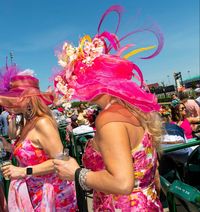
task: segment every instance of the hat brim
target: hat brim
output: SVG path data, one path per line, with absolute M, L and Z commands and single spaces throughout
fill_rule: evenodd
M 0 105 L 6 108 L 10 108 L 19 107 L 26 98 L 33 96 L 39 96 L 39 97 L 46 105 L 50 105 L 53 103 L 54 99 L 54 97 L 53 93 L 49 92 L 42 92 L 37 89 L 32 89 L 30 88 L 29 90 L 19 89 L 15 89 L 3 92 L 0 93 Z
M 97 96 L 101 94 L 108 94 L 123 100 L 131 105 L 136 107 L 140 109 L 145 112 L 155 111 L 159 111 L 160 107 L 157 102 L 157 97 L 153 94 L 144 90 L 141 86 L 143 85 L 143 77 L 139 67 L 130 61 L 124 59 L 117 56 L 107 55 L 101 55 L 95 59 L 93 65 L 88 67 L 83 73 L 79 74 L 75 88 L 74 98 L 79 99 L 83 101 L 91 101 Z M 133 77 L 142 84 L 140 86 L 132 80 Z M 75 67 L 77 72 L 80 70 L 78 65 Z
M 90 101 L 92 100 L 99 95 L 104 94 L 108 94 L 114 97 L 116 97 L 122 100 L 123 100 L 131 105 L 136 107 L 140 109 L 145 112 L 158 111 L 159 111 L 160 107 L 160 106 L 157 102 L 157 98 L 156 96 L 141 89 L 136 83 L 132 81 L 116 80 L 117 81 L 113 80 L 108 83 L 97 82 L 97 81 L 92 83 L 94 84 L 89 84 L 82 86 L 78 87 L 73 97 L 74 99 L 78 99 L 82 101 Z

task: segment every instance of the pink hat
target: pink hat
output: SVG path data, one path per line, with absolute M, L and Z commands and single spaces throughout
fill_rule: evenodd
M 5 67 L 1 69 L 0 70 L 0 105 L 6 108 L 8 108 L 19 107 L 20 103 L 21 103 L 28 97 L 35 96 L 39 96 L 42 101 L 46 104 L 48 105 L 53 103 L 54 96 L 52 93 L 48 92 L 44 93 L 40 91 L 39 86 L 39 80 L 33 76 L 33 71 L 29 69 L 30 70 L 21 71 L 15 66 L 11 66 L 9 67 Z
M 116 35 L 108 32 L 99 33 L 101 24 L 106 15 L 113 11 L 117 12 L 120 16 L 122 9 L 120 6 L 112 6 L 103 15 L 98 28 L 98 34 L 92 39 L 88 34 L 81 39 L 80 39 L 78 47 L 74 47 L 70 44 L 65 42 L 61 51 L 57 53 L 59 63 L 63 68 L 55 77 L 54 84 L 58 93 L 62 94 L 67 101 L 74 99 L 78 99 L 82 101 L 89 101 L 101 94 L 109 94 L 112 96 L 119 98 L 140 109 L 147 112 L 156 110 L 157 112 L 160 108 L 157 102 L 157 98 L 143 87 L 145 87 L 143 79 L 142 73 L 137 65 L 126 59 L 129 57 L 142 51 L 154 48 L 154 46 L 144 47 L 146 48 L 135 49 L 122 57 L 120 56 L 124 51 L 133 46 L 129 44 L 124 47 L 120 48 L 119 42 L 128 36 L 136 32 L 140 32 L 141 30 L 134 31 L 125 36 L 120 39 L 118 39 Z M 150 56 L 142 59 L 148 59 L 157 55 L 163 47 L 163 38 L 161 33 L 157 33 L 154 29 L 144 29 L 152 32 L 156 35 L 159 44 L 157 50 Z M 112 47 L 117 51 L 116 54 L 109 54 Z M 133 77 L 139 81 L 140 85 L 133 81 Z M 106 40 L 110 41 L 108 46 Z

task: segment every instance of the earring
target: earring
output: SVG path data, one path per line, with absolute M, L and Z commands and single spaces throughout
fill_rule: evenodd
M 27 107 L 26 114 L 25 112 L 25 117 L 27 120 L 31 120 L 35 114 L 34 113 L 32 109 L 32 108 L 31 104 L 28 104 Z

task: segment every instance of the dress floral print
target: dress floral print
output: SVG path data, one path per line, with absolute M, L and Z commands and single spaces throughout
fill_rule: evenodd
M 75 194 L 74 185 L 72 182 L 64 181 L 58 178 L 58 176 L 54 173 L 38 176 L 30 176 L 25 179 L 12 180 L 10 185 L 8 205 L 9 205 L 9 211 L 17 211 L 38 212 L 43 211 L 41 212 L 67 211 L 71 212 L 76 211 L 76 198 Z M 33 166 L 41 163 L 49 159 L 47 155 L 43 150 L 33 146 L 30 140 L 24 140 L 23 142 L 17 143 L 14 147 L 14 155 L 17 159 L 21 167 Z
M 157 154 L 155 150 L 152 145 L 151 137 L 147 132 L 144 136 L 143 140 L 138 147 L 132 150 L 132 154 L 134 169 L 134 180 L 135 182 L 134 189 L 130 195 L 107 195 L 101 192 L 94 191 L 93 196 L 93 208 L 95 212 L 105 211 L 114 212 L 117 208 L 124 212 L 142 212 L 159 212 L 163 211 L 162 206 L 157 195 L 155 187 L 154 177 L 157 165 Z M 86 147 L 85 153 L 83 156 L 83 163 L 85 167 L 90 169 L 94 171 L 97 171 L 105 169 L 104 163 L 101 154 L 93 149 L 92 144 L 92 140 L 90 140 Z

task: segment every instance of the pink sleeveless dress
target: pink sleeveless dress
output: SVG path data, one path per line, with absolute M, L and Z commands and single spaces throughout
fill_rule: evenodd
M 133 190 L 130 195 L 120 195 L 110 194 L 108 195 L 101 192 L 93 191 L 93 210 L 96 212 L 103 212 L 107 211 L 112 212 L 116 211 L 116 209 L 120 209 L 120 211 L 127 212 L 159 212 L 163 211 L 163 209 L 156 192 L 154 178 L 155 173 L 157 165 L 157 154 L 155 150 L 152 145 L 151 138 L 147 132 L 142 141 L 138 146 L 138 147 L 132 150 L 132 156 L 134 163 L 134 177 L 135 185 Z M 90 140 L 87 145 L 83 157 L 83 163 L 85 167 L 93 171 L 97 171 L 105 169 L 104 163 L 101 154 L 94 149 Z
M 185 119 L 184 119 L 180 126 L 184 131 L 185 133 L 186 138 L 189 139 L 193 138 L 192 132 L 192 128 L 190 123 L 187 118 Z
M 76 211 L 76 199 L 74 185 L 72 182 L 64 181 L 58 178 L 58 176 L 54 173 L 38 176 L 33 176 L 27 177 L 23 179 L 12 180 L 10 185 L 9 192 L 8 203 L 9 211 L 22 212 L 20 211 L 29 212 L 53 212 L 55 211 L 60 212 L 67 211 L 71 212 Z M 14 155 L 17 159 L 21 167 L 33 166 L 41 163 L 49 159 L 48 155 L 43 150 L 33 146 L 30 140 L 24 140 L 23 142 L 17 143 L 14 147 Z
M 185 118 L 180 125 L 177 126 L 179 126 L 184 130 L 184 133 L 187 139 L 189 139 L 193 138 L 192 131 L 193 133 L 191 125 L 187 118 Z M 175 122 L 171 122 L 172 124 L 176 124 L 176 125 L 178 124 Z

